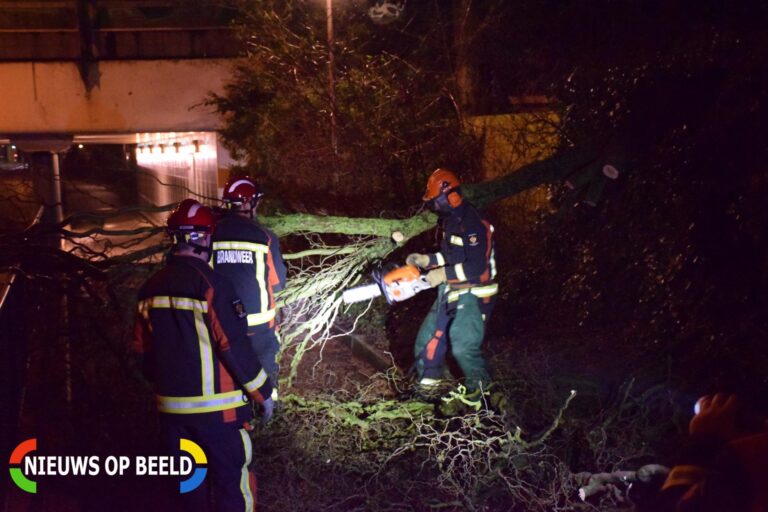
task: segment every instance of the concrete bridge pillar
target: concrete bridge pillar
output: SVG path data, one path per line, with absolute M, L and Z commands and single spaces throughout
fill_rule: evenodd
M 62 191 L 61 178 L 61 166 L 60 155 L 68 151 L 72 144 L 72 137 L 59 135 L 27 135 L 16 138 L 11 136 L 11 142 L 19 149 L 34 156 L 33 161 L 46 169 L 45 175 L 36 183 L 36 189 L 43 199 L 46 210 L 45 218 L 48 222 L 57 224 L 63 221 Z
M 58 224 L 63 221 L 62 193 L 60 163 L 60 153 L 56 152 L 51 152 L 52 161 L 51 170 L 51 185 L 50 194 L 52 198 L 52 211 L 55 224 Z

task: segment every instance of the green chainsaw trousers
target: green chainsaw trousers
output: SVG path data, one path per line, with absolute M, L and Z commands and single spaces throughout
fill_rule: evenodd
M 482 298 L 478 297 L 469 290 L 447 290 L 447 285 L 441 285 L 438 289 L 438 296 L 424 320 L 418 332 L 414 348 L 418 378 L 428 378 L 439 379 L 443 377 L 445 370 L 445 357 L 449 345 L 452 354 L 465 376 L 465 385 L 470 392 L 486 386 L 491 382 L 481 348 L 485 332 L 485 326 L 489 319 L 496 296 Z

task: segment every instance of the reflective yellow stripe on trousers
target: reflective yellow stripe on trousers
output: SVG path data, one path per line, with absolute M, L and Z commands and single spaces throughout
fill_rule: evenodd
M 243 428 L 239 430 L 243 443 L 245 460 L 241 469 L 240 490 L 244 500 L 245 508 L 245 512 L 253 512 L 254 508 L 254 497 L 250 487 L 250 480 L 249 467 L 253 458 L 251 440 L 248 434 Z

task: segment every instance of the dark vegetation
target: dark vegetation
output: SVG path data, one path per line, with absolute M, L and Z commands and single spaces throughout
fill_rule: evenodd
M 765 146 L 767 98 L 765 33 L 759 28 L 768 14 L 761 3 L 683 2 L 589 2 L 458 2 L 408 6 L 405 18 L 385 27 L 372 26 L 356 8 L 341 9 L 338 22 L 338 87 L 346 97 L 338 102 L 339 146 L 356 149 L 322 161 L 305 157 L 313 147 L 328 146 L 328 97 L 321 92 L 310 96 L 327 107 L 301 113 L 320 141 L 293 137 L 296 116 L 272 116 L 274 109 L 312 91 L 327 91 L 321 13 L 301 2 L 284 9 L 283 24 L 264 25 L 270 2 L 262 3 L 244 25 L 257 61 L 268 65 L 242 68 L 220 109 L 232 119 L 224 133 L 274 185 L 278 200 L 297 208 L 281 181 L 286 163 L 312 179 L 310 187 L 353 200 L 339 202 L 311 196 L 326 211 L 355 217 L 393 209 L 403 215 L 416 203 L 425 172 L 438 165 L 455 166 L 469 182 L 481 176 L 480 141 L 470 139 L 456 126 L 469 116 L 520 111 L 510 97 L 546 96 L 559 115 L 559 175 L 577 186 L 573 191 L 559 183 L 547 185 L 548 209 L 496 206 L 502 291 L 487 341 L 498 377 L 513 404 L 506 417 L 534 431 L 545 428 L 571 387 L 582 393 L 566 413 L 562 431 L 549 440 L 548 453 L 571 471 L 608 471 L 653 461 L 670 463 L 685 430 L 690 404 L 700 394 L 717 390 L 737 391 L 765 408 L 765 392 L 766 287 L 768 276 Z M 543 470 L 516 475 L 553 501 L 545 504 L 529 495 L 514 494 L 500 477 L 480 484 L 469 482 L 433 498 L 446 504 L 459 495 L 463 507 L 521 510 L 568 508 L 575 482 L 542 462 Z M 410 366 L 412 337 L 432 297 L 420 297 L 385 312 L 389 347 L 402 369 Z M 417 509 L 430 506 L 424 486 L 414 482 L 402 499 Z M 298 59 L 282 45 L 289 32 L 318 53 Z M 290 151 L 271 161 L 274 134 L 290 134 Z M 606 181 L 599 172 L 604 163 L 616 166 L 621 174 L 617 181 Z M 408 248 L 419 249 L 434 245 L 429 234 L 411 242 Z M 293 465 L 278 457 L 281 475 L 293 475 Z M 388 504 L 367 502 L 369 508 L 397 508 L 395 497 Z M 251 130 L 266 120 L 284 129 Z M 382 142 L 374 146 L 361 146 L 355 136 Z M 459 476 L 437 463 L 438 475 Z M 410 110 L 423 102 L 444 108 L 423 109 Z

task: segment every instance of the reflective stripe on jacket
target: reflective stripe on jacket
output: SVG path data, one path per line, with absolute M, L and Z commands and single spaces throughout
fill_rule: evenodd
M 154 386 L 158 408 L 161 412 L 202 421 L 232 422 L 250 418 L 249 397 L 260 402 L 271 395 L 271 384 L 248 340 L 245 311 L 228 280 L 215 272 L 201 260 L 193 257 L 170 256 L 166 266 L 151 277 L 139 291 L 133 345 L 134 350 L 141 355 L 144 373 Z
M 275 309 L 274 295 L 285 286 L 286 268 L 282 260 L 278 238 L 273 233 L 247 218 L 233 212 L 228 212 L 217 223 L 213 238 L 213 253 L 210 266 L 231 280 L 237 293 L 242 300 L 248 315 L 248 325 L 254 330 L 270 328 L 274 325 Z
M 442 232 L 441 251 L 430 255 L 430 267 L 444 266 L 449 285 L 474 285 L 491 283 L 496 276 L 494 228 L 472 205 L 465 200 L 459 207 L 453 209 L 449 215 L 441 219 L 440 226 Z

